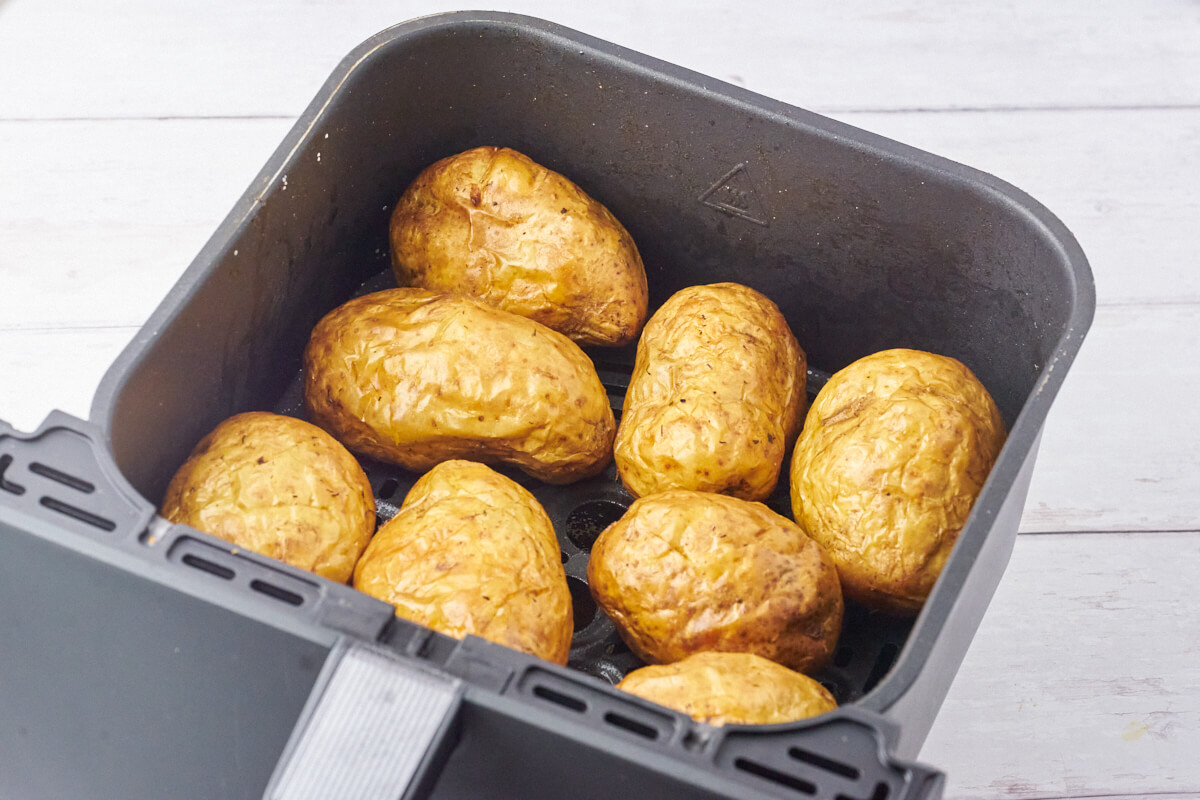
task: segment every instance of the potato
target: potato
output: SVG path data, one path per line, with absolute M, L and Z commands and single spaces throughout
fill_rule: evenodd
M 394 210 L 390 225 L 393 268 L 399 284 L 470 295 L 497 307 L 536 320 L 582 344 L 621 345 L 636 339 L 647 312 L 647 284 L 645 270 L 632 238 L 608 210 L 567 179 L 509 148 L 480 147 L 441 160 L 424 170 L 408 188 Z
M 188 525 L 239 546 L 345 584 L 375 528 L 375 503 L 367 477 L 355 459 L 325 431 L 300 419 L 263 412 L 248 412 L 228 418 L 202 439 L 169 483 L 162 506 L 162 516 L 172 522 Z
M 589 358 L 570 339 L 531 320 L 493 308 L 472 298 L 403 287 L 358 297 L 331 312 L 316 325 L 305 353 L 305 398 L 310 419 L 328 430 L 352 450 L 420 472 L 453 458 L 509 463 L 549 483 L 566 483 L 599 473 L 610 459 L 615 423 L 608 397 Z
M 833 710 L 838 706 L 832 695 L 817 681 L 756 655 L 747 653 L 701 652 L 673 664 L 642 667 L 628 674 L 618 688 L 648 700 L 688 714 L 695 720 L 715 725 L 734 724 L 770 724 L 800 720 Z
M 565 665 L 573 631 L 572 604 L 561 559 L 561 551 L 550 520 L 536 499 L 523 487 L 481 464 L 455 460 L 439 464 L 416 482 L 396 516 L 380 528 L 355 570 L 355 588 L 396 606 L 396 615 L 458 638 L 471 634 Z
M 670 663 L 704 650 L 753 653 L 801 671 L 815 671 L 827 662 L 837 644 L 844 607 L 835 569 L 826 554 L 799 526 L 761 504 L 709 493 L 672 489 L 634 501 L 623 517 L 603 531 L 593 544 L 587 573 L 592 594 L 633 652 L 648 663 Z
M 894 349 L 864 357 L 832 376 L 813 402 L 793 455 L 791 493 L 794 514 L 813 538 L 826 548 L 837 565 L 845 595 L 873 609 L 908 615 L 919 610 L 932 588 L 1005 440 L 1005 426 L 993 399 L 969 369 L 955 359 L 921 351 Z
M 615 445 L 615 458 L 621 481 L 635 497 L 675 488 L 722 493 L 749 500 L 764 500 L 776 485 L 786 450 L 798 432 L 805 398 L 806 358 L 776 305 L 757 291 L 734 283 L 687 287 L 674 295 L 651 317 L 640 340 Z

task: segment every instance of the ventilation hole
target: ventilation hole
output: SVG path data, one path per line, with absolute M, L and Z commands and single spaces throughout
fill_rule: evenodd
M 604 652 L 610 656 L 625 654 L 631 652 L 631 651 L 627 644 L 622 640 L 618 638 L 617 641 L 610 643 L 605 647 Z
M 576 712 L 583 712 L 587 710 L 587 706 L 586 702 L 578 698 L 567 695 L 542 685 L 538 685 L 533 690 L 533 694 L 538 697 Z
M 293 606 L 299 606 L 303 604 L 304 598 L 300 595 L 278 586 L 261 580 L 255 579 L 250 582 L 250 588 L 258 592 Z
M 861 774 L 860 770 L 856 768 L 797 747 L 793 747 L 788 750 L 788 754 L 794 759 L 851 780 L 858 780 Z
M 819 681 L 824 688 L 834 695 L 835 699 L 840 697 L 841 687 L 837 682 L 826 679 Z
M 623 729 L 641 737 L 651 740 L 657 740 L 659 736 L 659 732 L 657 728 L 637 720 L 613 712 L 609 712 L 604 715 L 604 720 L 609 724 Z
M 29 466 L 29 471 L 84 493 L 91 493 L 95 491 L 95 486 L 89 482 L 40 463 L 33 462 Z
M 0 456 L 0 489 L 18 496 L 24 494 L 25 490 L 24 486 L 18 484 L 5 479 L 4 474 L 13 461 L 13 456 L 8 454 Z
M 79 521 L 108 532 L 114 531 L 116 527 L 116 522 L 106 518 L 48 496 L 44 496 L 38 501 L 41 505 L 57 512 L 73 518 Z
M 594 500 L 583 503 L 570 512 L 566 521 L 567 536 L 573 544 L 583 550 L 589 550 L 596 538 L 604 529 L 621 518 L 626 509 L 622 504 L 606 500 Z
M 864 693 L 872 690 L 886 674 L 894 663 L 899 652 L 899 646 L 893 643 L 887 643 L 881 648 L 864 686 Z
M 572 602 L 574 622 L 574 630 L 577 632 L 587 627 L 596 618 L 597 606 L 586 583 L 582 580 L 573 576 L 567 576 L 567 582 Z
M 853 655 L 853 651 L 849 646 L 844 646 L 837 649 L 834 656 L 833 661 L 834 666 L 840 668 L 845 668 L 851 662 Z
M 734 762 L 734 766 L 739 770 L 776 783 L 802 793 L 814 796 L 817 786 L 807 781 L 744 758 L 737 758 Z
M 376 495 L 376 499 L 391 499 L 395 494 L 398 488 L 398 481 L 394 478 L 387 478 L 380 485 Z
M 889 788 L 883 781 L 876 784 L 872 794 L 868 800 L 887 800 L 890 792 Z M 834 800 L 857 800 L 857 799 L 844 794 L 837 794 Z
M 560 554 L 562 564 L 567 564 L 570 558 L 569 554 L 565 551 L 560 549 Z
M 191 554 L 186 554 L 181 559 L 184 564 L 207 573 L 226 580 L 231 580 L 236 574 L 234 570 L 230 568 Z

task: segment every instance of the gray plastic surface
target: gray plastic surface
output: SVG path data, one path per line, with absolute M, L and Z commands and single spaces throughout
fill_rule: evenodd
M 0 493 L 9 505 L 37 514 L 48 509 L 65 528 L 103 539 L 113 539 L 144 530 L 155 514 L 155 508 L 130 486 L 115 466 L 97 431 L 69 415 L 54 410 L 35 433 L 21 434 L 0 420 Z
M 259 799 L 325 658 L 327 647 L 124 570 L 44 537 L 36 519 L 12 516 L 0 497 L 0 721 L 0 797 L 27 800 L 87 800 L 91 798 Z M 61 520 L 47 512 L 44 526 L 57 527 Z

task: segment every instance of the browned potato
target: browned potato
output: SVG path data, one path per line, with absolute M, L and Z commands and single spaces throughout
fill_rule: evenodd
M 635 501 L 622 518 L 602 532 L 593 545 L 587 573 L 592 594 L 633 651 L 647 663 L 670 663 L 705 650 L 754 653 L 802 672 L 821 668 L 835 649 L 844 609 L 836 572 L 826 553 L 797 525 L 761 504 L 715 494 L 673 489 Z
M 642 262 L 631 237 L 607 209 L 567 179 L 509 148 L 480 147 L 441 160 L 424 170 L 408 188 L 393 212 L 390 228 L 393 267 L 399 284 L 472 295 L 496 307 L 536 320 L 582 344 L 619 345 L 635 340 L 647 312 L 647 282 Z
M 919 610 L 933 586 L 1006 438 L 1004 423 L 991 396 L 966 366 L 951 358 L 915 350 L 895 349 L 864 357 L 834 375 L 815 398 L 795 449 L 791 468 L 793 512 L 812 537 L 824 546 L 837 564 L 845 595 L 875 609 L 906 615 Z
M 375 527 L 375 501 L 366 475 L 351 454 L 325 431 L 300 419 L 263 412 L 249 412 L 230 417 L 200 441 L 169 483 L 162 506 L 162 516 L 172 522 L 188 525 L 249 550 L 289 563 L 342 584 L 348 580 Z
M 463 458 L 490 463 L 505 462 L 549 483 L 566 483 L 599 473 L 610 459 L 615 423 L 608 397 L 589 358 L 570 339 L 531 320 L 493 308 L 472 298 L 403 287 L 359 297 L 330 312 L 315 328 L 305 353 L 305 398 L 310 417 L 352 450 L 420 472 L 448 459 Z
M 618 688 L 643 698 L 686 713 L 696 720 L 714 725 L 735 724 L 773 724 L 805 719 L 835 709 L 837 705 L 832 695 L 817 681 L 759 656 L 747 653 L 700 652 L 676 663 L 644 667 L 628 674 Z
M 396 606 L 396 615 L 458 638 L 471 634 L 565 665 L 573 631 L 572 603 L 552 523 L 536 499 L 521 486 L 481 464 L 464 461 L 447 461 L 433 468 L 413 486 L 398 514 L 380 529 L 356 567 L 354 585 L 360 590 Z
M 805 397 L 806 358 L 776 305 L 757 291 L 734 283 L 687 287 L 674 295 L 651 317 L 640 340 L 615 447 L 615 460 L 622 483 L 635 497 L 675 488 L 722 493 L 749 500 L 764 500 L 775 488 L 786 450 L 798 432 Z

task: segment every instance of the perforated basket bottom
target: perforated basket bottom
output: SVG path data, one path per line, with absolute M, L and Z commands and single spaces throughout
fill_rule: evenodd
M 601 475 L 565 486 L 547 485 L 514 469 L 500 467 L 496 470 L 528 489 L 543 506 L 553 524 L 562 549 L 562 558 L 573 603 L 575 628 L 568 665 L 612 684 L 643 664 L 623 642 L 610 619 L 597 606 L 587 586 L 587 566 L 591 546 L 598 534 L 621 516 L 634 500 L 621 484 L 611 462 Z M 912 627 L 912 621 L 870 612 L 848 600 L 838 646 L 830 665 L 814 675 L 842 704 L 859 699 L 879 682 L 894 663 Z M 375 494 L 380 526 L 395 515 L 419 474 L 363 456 L 358 456 Z M 600 360 L 610 353 L 592 350 L 601 381 L 607 389 L 611 406 L 619 422 L 631 367 Z M 295 375 L 274 411 L 304 419 L 303 374 Z M 777 513 L 792 518 L 787 476 L 791 452 L 786 455 L 779 485 L 765 503 Z M 355 296 L 396 286 L 389 269 L 364 283 Z M 810 401 L 828 378 L 828 373 L 809 368 L 807 384 Z

